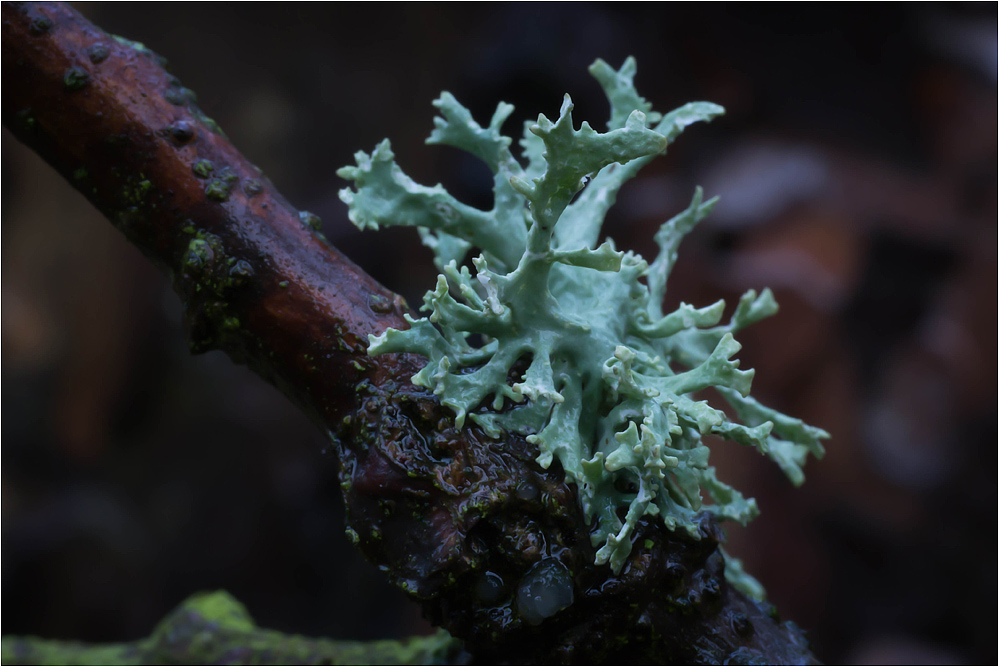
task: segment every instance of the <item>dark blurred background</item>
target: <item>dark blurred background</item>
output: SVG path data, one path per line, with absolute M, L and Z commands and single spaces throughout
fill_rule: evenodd
M 565 91 L 575 98 L 575 118 L 602 128 L 608 107 L 586 68 L 598 56 L 618 67 L 628 54 L 638 57 L 638 89 L 662 112 L 694 99 L 721 103 L 729 113 L 709 125 L 694 127 L 622 193 L 607 226 L 620 245 L 654 257 L 653 232 L 686 204 L 696 184 L 723 198 L 715 213 L 685 241 L 667 299 L 703 305 L 770 285 L 781 303 L 781 314 L 744 332 L 743 368 L 757 368 L 754 395 L 833 433 L 825 460 L 809 462 L 806 485 L 795 490 L 772 463 L 724 442 L 711 455 L 722 477 L 759 501 L 763 515 L 747 529 L 730 529 L 730 548 L 760 578 L 783 615 L 807 629 L 819 658 L 831 663 L 996 663 L 996 602 L 997 9 L 995 3 L 898 5 L 450 4 L 140 4 L 95 2 L 77 7 L 106 30 L 138 40 L 169 59 L 173 73 L 199 94 L 202 107 L 297 207 L 320 214 L 327 238 L 414 305 L 436 273 L 412 229 L 360 234 L 348 224 L 335 170 L 388 135 L 403 167 L 419 183 L 442 183 L 468 204 L 491 205 L 487 170 L 453 149 L 422 145 L 432 126 L 432 100 L 446 88 L 486 123 L 500 98 L 518 107 L 507 131 L 540 112 L 554 118 Z M 136 638 L 193 591 L 223 588 L 239 597 L 263 626 L 311 635 L 374 638 L 428 631 L 417 609 L 356 554 L 346 540 L 333 460 L 320 433 L 278 392 L 219 353 L 188 355 L 178 302 L 163 277 L 78 195 L 5 131 L 3 145 L 2 304 L 2 632 L 102 641 Z

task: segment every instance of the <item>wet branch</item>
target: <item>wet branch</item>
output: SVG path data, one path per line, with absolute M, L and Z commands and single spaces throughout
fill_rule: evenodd
M 451 413 L 407 379 L 420 368 L 420 358 L 406 355 L 367 356 L 367 337 L 388 327 L 405 328 L 403 301 L 378 284 L 324 240 L 309 216 L 290 205 L 199 108 L 193 94 L 163 68 L 163 60 L 146 48 L 106 34 L 63 3 L 3 3 L 3 123 L 52 165 L 133 243 L 170 276 L 184 303 L 192 352 L 220 349 L 287 393 L 332 438 L 340 463 L 339 482 L 346 502 L 349 538 L 396 583 L 422 604 L 427 617 L 463 640 L 477 661 L 512 662 L 799 663 L 813 661 L 801 632 L 791 624 L 778 622 L 774 611 L 732 590 L 724 580 L 719 528 L 705 515 L 699 541 L 671 533 L 658 523 L 640 523 L 632 555 L 619 576 L 593 564 L 594 553 L 573 487 L 566 486 L 557 464 L 544 471 L 534 461 L 538 451 L 517 435 L 492 440 L 473 427 L 455 430 Z M 536 592 L 574 600 L 565 609 L 530 613 L 520 613 L 534 603 L 523 594 L 532 586 Z

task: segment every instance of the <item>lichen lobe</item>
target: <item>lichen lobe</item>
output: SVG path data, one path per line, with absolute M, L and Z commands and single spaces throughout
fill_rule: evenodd
M 429 142 L 459 147 L 484 160 L 494 176 L 494 207 L 486 212 L 460 203 L 439 186 L 429 188 L 413 182 L 396 164 L 388 140 L 337 173 L 355 185 L 340 192 L 354 223 L 363 228 L 396 225 L 416 226 L 442 272 L 434 289 L 425 295 L 422 319 L 409 318 L 410 329 L 371 336 L 370 353 L 416 352 L 428 360 L 412 381 L 432 391 L 454 415 L 458 429 L 470 421 L 492 437 L 516 432 L 538 448 L 537 462 L 546 469 L 558 460 L 568 482 L 575 483 L 586 522 L 596 522 L 591 537 L 597 560 L 619 573 L 632 553 L 637 524 L 644 517 L 655 517 L 669 529 L 699 540 L 700 513 L 745 524 L 757 514 L 756 504 L 717 478 L 702 438 L 709 433 L 754 448 L 773 459 L 796 484 L 803 480 L 801 468 L 808 453 L 821 457 L 826 433 L 764 406 L 748 396 L 754 371 L 741 370 L 734 356 L 740 348 L 734 336 L 741 329 L 777 311 L 770 290 L 745 294 L 725 324 L 723 301 L 700 309 L 686 304 L 665 315 L 660 308 L 680 240 L 713 208 L 698 188 L 688 208 L 662 225 L 656 236 L 659 254 L 650 264 L 635 253 L 618 251 L 611 240 L 598 246 L 603 219 L 623 183 L 668 146 L 688 126 L 723 114 L 721 107 L 707 102 L 690 103 L 665 115 L 657 113 L 634 89 L 635 62 L 629 58 L 618 72 L 599 60 L 590 68 L 611 102 L 609 130 L 600 133 L 584 122 L 576 129 L 568 95 L 554 123 L 543 115 L 524 128 L 521 162 L 510 151 L 511 140 L 499 132 L 513 108 L 501 102 L 487 127 L 482 126 L 447 92 L 434 103 L 440 112 Z M 711 386 L 721 394 L 738 420 L 692 395 Z M 732 581 L 747 591 L 761 590 L 741 569 L 729 568 Z M 472 261 L 474 273 L 462 262 L 473 247 L 482 251 Z

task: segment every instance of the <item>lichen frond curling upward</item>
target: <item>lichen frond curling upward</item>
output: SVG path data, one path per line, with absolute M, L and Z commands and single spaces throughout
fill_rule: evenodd
M 430 316 L 412 320 L 406 331 L 389 330 L 370 340 L 370 353 L 416 352 L 429 360 L 412 381 L 433 391 L 453 412 L 460 428 L 469 418 L 495 437 L 505 430 L 525 434 L 539 449 L 538 463 L 546 468 L 558 458 L 569 481 L 576 483 L 587 521 L 597 520 L 592 536 L 598 561 L 619 572 L 632 548 L 632 532 L 642 515 L 658 515 L 668 528 L 699 536 L 694 514 L 703 511 L 744 524 L 758 513 L 755 502 L 717 479 L 701 437 L 710 433 L 754 448 L 773 459 L 796 485 L 803 481 L 802 466 L 808 453 L 822 457 L 825 432 L 770 409 L 748 396 L 754 371 L 741 370 L 733 357 L 740 348 L 733 335 L 740 329 L 777 312 L 771 291 L 745 293 L 728 322 L 721 325 L 724 301 L 700 309 L 684 304 L 664 317 L 661 306 L 680 240 L 710 211 L 716 200 L 704 201 L 699 187 L 687 209 L 662 225 L 655 238 L 661 251 L 650 265 L 636 253 L 618 251 L 610 240 L 597 247 L 601 225 L 621 186 L 691 124 L 721 115 L 723 108 L 706 102 L 691 103 L 664 115 L 656 113 L 634 88 L 635 61 L 630 57 L 618 72 L 599 59 L 590 69 L 610 100 L 611 116 L 606 133 L 572 123 L 572 102 L 566 95 L 556 122 L 540 115 L 536 124 L 527 124 L 521 143 L 524 165 L 510 152 L 511 140 L 499 132 L 513 108 L 502 102 L 485 128 L 447 92 L 434 102 L 440 113 L 428 142 L 462 148 L 484 161 L 494 175 L 494 206 L 486 212 L 460 203 L 438 185 L 431 188 L 414 183 L 395 163 L 388 139 L 337 173 L 355 185 L 340 193 L 356 226 L 415 225 L 442 273 L 421 308 Z M 736 422 L 691 394 L 714 386 L 740 420 Z M 482 251 L 472 262 L 476 273 L 461 265 L 471 247 Z M 507 382 L 513 367 L 527 367 L 516 382 Z M 486 342 L 478 347 L 468 341 L 473 333 Z

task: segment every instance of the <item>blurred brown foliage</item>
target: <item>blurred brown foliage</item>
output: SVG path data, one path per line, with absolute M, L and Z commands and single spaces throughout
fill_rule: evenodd
M 563 91 L 573 94 L 578 116 L 597 126 L 608 111 L 585 67 L 599 56 L 616 66 L 629 54 L 638 57 L 638 88 L 662 111 L 697 98 L 722 103 L 729 115 L 691 131 L 622 194 L 607 226 L 620 245 L 653 256 L 652 235 L 660 223 L 685 205 L 696 183 L 723 201 L 685 244 L 666 299 L 703 305 L 769 284 L 781 305 L 781 314 L 744 332 L 743 368 L 757 368 L 754 395 L 833 434 L 825 460 L 808 464 L 805 487 L 794 490 L 771 463 L 725 442 L 712 455 L 723 479 L 758 499 L 763 515 L 747 529 L 730 529 L 730 547 L 762 581 L 779 610 L 808 629 L 818 656 L 831 663 L 994 662 L 995 561 L 996 443 L 997 109 L 996 13 L 994 4 L 825 6 L 615 5 L 233 5 L 95 4 L 79 5 L 93 22 L 160 52 L 242 151 L 258 164 L 295 205 L 319 214 L 330 241 L 415 305 L 432 282 L 434 269 L 411 229 L 361 235 L 347 222 L 335 170 L 388 135 L 405 170 L 422 184 L 441 182 L 467 203 L 489 206 L 489 180 L 484 168 L 453 150 L 421 145 L 432 126 L 432 100 L 445 88 L 485 121 L 500 98 L 518 107 L 508 131 L 539 112 L 556 115 Z M 195 590 L 225 588 L 246 603 L 261 625 L 305 634 L 365 638 L 424 631 L 415 606 L 385 584 L 344 540 L 335 469 L 320 434 L 276 391 L 217 353 L 192 358 L 186 350 L 179 306 L 166 281 L 65 183 L 4 131 L 2 290 L 3 398 L 3 632 L 102 641 L 143 636 L 170 608 Z

